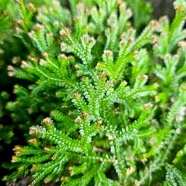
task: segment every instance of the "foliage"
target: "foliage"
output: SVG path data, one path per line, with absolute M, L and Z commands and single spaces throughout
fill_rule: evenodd
M 4 177 L 4 181 L 18 179 L 22 177 L 31 176 L 28 185 L 39 185 L 53 182 L 57 185 L 94 185 L 99 186 L 138 185 L 185 185 L 186 181 L 185 172 L 186 141 L 184 137 L 186 130 L 186 51 L 186 31 L 183 26 L 186 16 L 186 6 L 183 0 L 177 0 L 174 5 L 176 12 L 175 19 L 171 23 L 166 16 L 157 21 L 153 20 L 140 32 L 140 27 L 148 21 L 144 19 L 151 8 L 147 8 L 138 20 L 137 18 L 144 1 L 138 1 L 136 8 L 128 2 L 114 0 L 106 1 L 98 0 L 90 1 L 85 0 L 79 1 L 69 0 L 69 5 L 65 2 L 45 0 L 36 2 L 32 1 L 16 0 L 14 5 L 19 12 L 15 19 L 11 29 L 12 39 L 11 43 L 15 40 L 20 50 L 12 60 L 13 64 L 7 67 L 9 76 L 26 81 L 26 83 L 16 83 L 14 87 L 15 99 L 8 102 L 5 107 L 11 114 L 12 122 L 20 127 L 28 141 L 28 145 L 23 146 L 17 145 L 13 148 L 12 164 L 5 166 L 11 169 L 11 174 Z M 8 99 L 7 94 L 3 91 L 0 97 Z M 133 23 L 129 22 L 132 15 L 131 8 L 134 12 Z M 21 48 L 24 44 L 25 53 L 21 55 Z M 6 27 L 0 26 L 4 32 Z M 26 133 L 29 128 L 29 135 Z
M 3 82 L 2 78 L 6 77 L 5 72 L 6 74 L 5 67 L 4 53 L 5 51 L 3 49 L 4 41 L 6 38 L 10 29 L 11 23 L 10 25 L 9 17 L 6 10 L 9 1 L 0 1 L 0 73 L 1 82 L 0 87 L 2 87 L 3 83 Z M 9 98 L 9 94 L 5 91 L 1 91 L 0 94 L 0 120 L 1 118 L 0 125 L 0 141 L 4 141 L 6 143 L 10 143 L 13 136 L 12 127 L 8 126 L 4 126 L 3 123 L 4 118 L 6 115 L 7 114 L 4 108 L 4 106 L 8 100 Z M 0 145 L 0 149 L 2 149 L 2 145 Z
M 144 25 L 148 24 L 149 20 L 150 22 L 151 17 L 152 9 L 151 5 L 152 1 L 140 0 L 133 0 L 135 1 L 126 0 L 127 3 L 131 8 L 133 12 L 133 22 L 134 26 L 137 30 L 140 29 L 141 26 Z

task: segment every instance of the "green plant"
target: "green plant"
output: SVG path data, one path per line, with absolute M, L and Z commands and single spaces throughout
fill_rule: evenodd
M 151 1 L 141 0 L 136 0 L 132 1 L 130 0 L 126 0 L 127 3 L 131 8 L 133 12 L 133 24 L 134 26 L 137 30 L 140 29 L 141 26 L 144 25 L 148 24 L 149 20 L 150 22 L 152 10 L 151 3 L 152 3 Z
M 4 41 L 8 36 L 10 31 L 10 27 L 11 25 L 9 19 L 9 17 L 6 10 L 7 4 L 10 2 L 8 1 L 0 1 L 0 80 L 1 78 L 0 88 L 2 88 L 4 84 L 3 76 L 4 77 L 6 77 L 6 73 L 7 73 L 5 69 L 6 69 L 4 55 L 4 48 L 3 50 Z M 0 94 L 0 120 L 1 118 L 0 125 L 0 142 L 2 141 L 8 144 L 10 143 L 13 136 L 13 134 L 12 127 L 4 125 L 4 118 L 7 114 L 5 110 L 4 106 L 7 102 L 9 98 L 9 94 L 5 91 L 1 91 Z M 3 148 L 1 143 L 0 148 L 1 151 Z
M 22 176 L 31 176 L 29 185 L 39 185 L 43 183 L 56 182 L 56 185 L 99 185 L 103 186 L 112 185 L 178 185 L 182 186 L 186 185 L 186 179 L 184 174 L 186 167 L 184 160 L 186 156 L 184 134 L 186 130 L 185 112 L 186 108 L 186 85 L 185 81 L 186 71 L 186 44 L 184 40 L 186 36 L 186 32 L 183 28 L 186 15 L 186 6 L 184 0 L 175 1 L 176 16 L 171 24 L 166 17 L 161 18 L 159 22 L 152 20 L 138 36 L 129 22 L 132 12 L 123 1 L 112 0 L 108 1 L 96 0 L 69 1 L 69 5 L 62 2 L 45 0 L 42 7 L 40 3 L 34 5 L 24 0 L 17 0 L 20 13 L 15 36 L 23 42 L 28 51 L 28 55 L 24 56 L 22 61 L 8 67 L 9 75 L 29 81 L 25 86 L 15 85 L 14 89 L 16 100 L 8 103 L 6 108 L 12 112 L 12 118 L 24 131 L 29 128 L 29 136 L 25 135 L 29 144 L 25 146 L 16 145 L 14 149 L 15 154 L 12 158 L 12 165 L 8 165 L 9 169 L 18 170 L 4 177 L 4 181 L 20 178 Z

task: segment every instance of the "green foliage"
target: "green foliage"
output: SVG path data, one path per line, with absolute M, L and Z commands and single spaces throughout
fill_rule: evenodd
M 1 35 L 4 30 L 9 28 L 10 24 L 10 21 L 9 23 L 8 18 L 6 12 L 2 9 L 0 9 L 1 12 L 0 17 L 0 33 Z M 2 35 L 0 38 L 2 41 Z M 2 6 L 1 4 L 0 8 Z
M 69 4 L 59 1 L 44 0 L 40 2 L 17 0 L 14 5 L 20 12 L 13 21 L 15 25 L 11 29 L 12 34 L 25 48 L 25 54 L 14 56 L 12 65 L 7 68 L 9 76 L 26 81 L 26 83 L 16 83 L 14 87 L 15 100 L 8 101 L 6 108 L 10 112 L 13 123 L 17 125 L 28 141 L 28 145 L 22 146 L 16 145 L 13 150 L 15 154 L 12 158 L 12 165 L 3 165 L 11 169 L 11 174 L 4 177 L 3 181 L 16 180 L 22 177 L 30 176 L 29 186 L 53 183 L 60 185 L 94 185 L 99 186 L 138 185 L 185 185 L 185 179 L 184 174 L 186 167 L 183 163 L 186 155 L 184 134 L 186 130 L 186 61 L 186 49 L 184 23 L 186 16 L 186 6 L 184 2 L 177 0 L 175 4 L 176 14 L 171 24 L 165 16 L 158 21 L 152 20 L 147 25 L 150 6 L 146 4 L 144 12 L 139 13 L 145 3 L 139 0 L 134 3 L 112 0 L 108 1 L 96 0 L 69 1 Z M 134 13 L 133 22 L 129 22 L 132 15 L 131 8 Z M 147 24 L 145 28 L 141 32 L 140 28 L 143 24 Z M 6 93 L 2 92 L 2 100 Z M 0 98 L 0 104 L 5 105 Z
M 151 4 L 152 2 L 151 1 L 143 0 L 136 0 L 132 1 L 130 0 L 126 0 L 127 3 L 131 8 L 133 12 L 133 20 L 135 28 L 138 29 L 143 25 L 146 25 L 149 21 L 151 18 L 152 9 Z
M 0 126 L 0 141 L 3 141 L 8 144 L 11 143 L 11 140 L 13 136 L 13 127 L 8 126 L 4 123 L 5 121 L 4 122 L 5 115 L 7 118 L 7 113 L 4 107 L 3 106 L 5 105 L 9 98 L 9 96 L 7 92 L 2 91 L 0 95 L 0 117 L 1 121 Z M 0 150 L 2 148 L 1 144 L 0 146 Z
M 165 186 L 168 185 L 177 185 L 184 186 L 186 183 L 186 177 L 176 168 L 171 166 L 167 166 L 166 170 L 167 168 L 166 181 L 164 183 Z
M 6 91 L 7 90 L 2 90 L 3 85 L 4 86 L 6 80 L 7 85 L 8 85 L 7 81 L 8 81 L 7 77 L 7 73 L 5 69 L 6 68 L 5 49 L 4 51 L 5 40 L 7 40 L 10 35 L 10 28 L 12 25 L 10 21 L 11 16 L 8 13 L 8 5 L 11 4 L 9 0 L 6 1 L 0 0 L 0 81 L 1 79 L 0 88 L 1 89 L 0 96 L 0 143 L 1 141 L 0 150 L 4 149 L 3 148 L 2 143 L 3 142 L 7 144 L 10 144 L 13 136 L 13 126 L 10 126 L 6 125 L 6 119 L 8 116 L 7 109 L 6 111 L 5 106 L 8 101 L 10 96 Z

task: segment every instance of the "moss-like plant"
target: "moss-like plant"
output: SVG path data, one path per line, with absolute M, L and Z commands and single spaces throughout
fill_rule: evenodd
M 9 168 L 15 170 L 9 175 L 4 177 L 4 181 L 21 178 L 23 176 L 30 176 L 29 186 L 40 185 L 52 182 L 57 185 L 82 186 L 90 185 L 101 186 L 116 186 L 177 185 L 182 186 L 186 185 L 186 179 L 185 175 L 186 167 L 184 160 L 186 156 L 186 140 L 184 136 L 186 129 L 186 48 L 184 24 L 186 16 L 186 4 L 184 0 L 177 0 L 174 4 L 176 12 L 175 19 L 171 23 L 167 17 L 161 17 L 159 21 L 151 20 L 139 35 L 137 30 L 143 22 L 134 21 L 135 28 L 131 26 L 130 19 L 133 13 L 124 1 L 116 0 L 105 1 L 101 0 L 69 0 L 69 3 L 57 1 L 44 0 L 40 3 L 31 3 L 31 1 L 16 0 L 19 12 L 14 36 L 22 41 L 27 50 L 26 55 L 7 68 L 10 76 L 26 80 L 26 85 L 15 84 L 14 91 L 16 97 L 15 101 L 9 102 L 6 107 L 12 112 L 12 119 L 25 132 L 29 127 L 29 137 L 25 134 L 28 141 L 27 147 L 18 145 L 13 148 L 15 154 L 12 158 L 12 163 Z M 142 1 L 138 1 L 141 7 Z

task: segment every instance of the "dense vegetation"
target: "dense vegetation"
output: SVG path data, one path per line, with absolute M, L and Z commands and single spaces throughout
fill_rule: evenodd
M 175 16 L 171 22 L 166 15 L 157 20 L 151 19 L 152 8 L 150 2 L 139 0 L 132 1 L 112 0 L 107 1 L 99 0 L 71 0 L 67 1 L 47 0 L 36 1 L 32 0 L 0 0 L 0 52 L 1 86 L 0 99 L 0 139 L 2 143 L 0 151 L 3 162 L 3 171 L 7 169 L 7 175 L 3 175 L 3 183 L 10 184 L 37 186 L 48 184 L 56 185 L 81 186 L 129 186 L 133 185 L 138 186 L 158 185 L 169 186 L 186 186 L 186 140 L 185 136 L 186 126 L 186 32 L 184 26 L 186 15 L 186 0 L 178 0 L 174 2 Z M 12 155 L 11 163 L 2 155 L 6 152 Z M 12 147 L 15 155 L 10 151 Z

